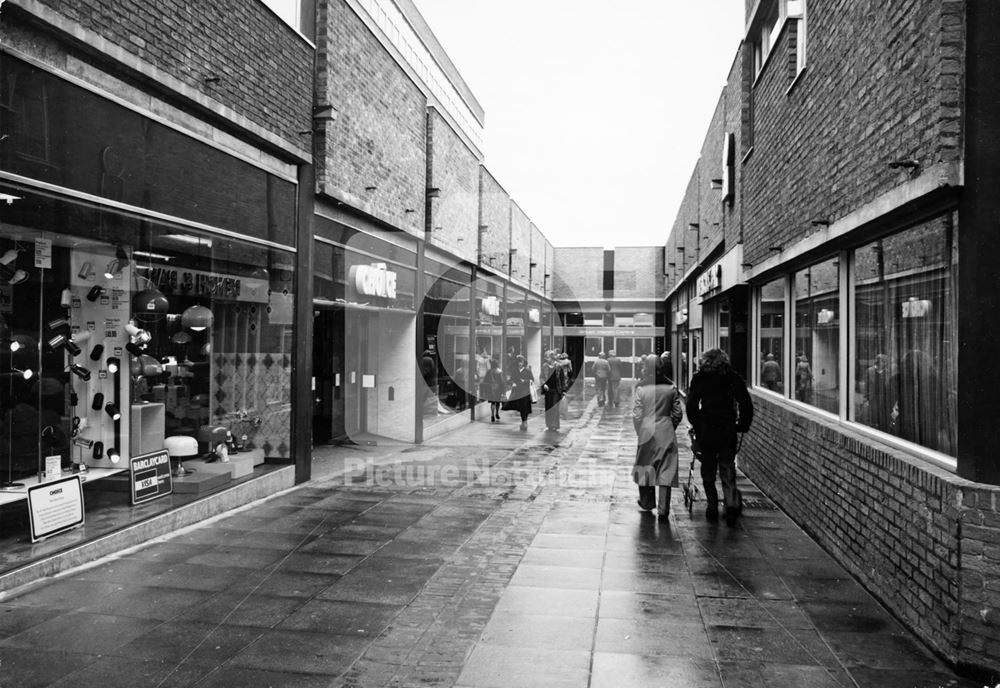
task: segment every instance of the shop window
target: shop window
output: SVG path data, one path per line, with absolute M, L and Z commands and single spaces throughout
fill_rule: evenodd
M 839 293 L 839 260 L 834 258 L 799 271 L 794 275 L 795 347 L 793 366 L 794 398 L 835 414 L 839 409 L 839 342 L 840 320 Z
M 129 457 L 165 449 L 171 436 L 187 438 L 192 461 L 242 453 L 259 465 L 266 459 L 290 459 L 292 320 L 294 309 L 294 254 L 123 213 L 107 212 L 15 186 L 2 190 L 14 199 L 4 216 L 0 260 L 13 274 L 0 289 L 0 367 L 4 374 L 0 392 L 0 446 L 13 448 L 3 454 L 2 474 L 7 481 L 30 478 L 50 468 L 91 471 L 91 476 L 128 467 Z
M 585 355 L 588 357 L 596 357 L 603 350 L 603 339 L 598 337 L 585 337 Z
M 785 278 L 781 277 L 760 287 L 759 295 L 758 348 L 760 358 L 760 369 L 758 381 L 762 387 L 780 393 L 784 393 L 785 348 L 784 341 Z
M 955 268 L 950 227 L 945 221 L 916 227 L 855 249 L 853 256 L 855 290 L 854 385 L 850 408 L 853 420 L 946 454 L 955 454 L 957 431 L 956 406 L 956 369 L 957 313 L 954 283 Z

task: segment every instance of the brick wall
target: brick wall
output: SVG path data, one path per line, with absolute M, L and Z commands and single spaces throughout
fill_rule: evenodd
M 263 129 L 300 145 L 303 137 L 297 132 L 309 129 L 312 92 L 313 48 L 257 0 L 229 0 L 225 2 L 187 2 L 180 0 L 73 0 L 9 0 L 4 8 L 5 15 L 18 5 L 33 13 L 44 7 L 162 71 L 199 93 L 245 117 Z M 205 81 L 214 75 L 218 81 Z
M 431 231 L 429 237 L 431 242 L 448 250 L 461 258 L 474 263 L 477 258 L 477 236 L 479 220 L 479 160 L 435 109 L 429 108 L 427 118 L 427 187 L 437 189 L 438 197 L 428 199 L 428 225 Z
M 769 245 L 787 245 L 817 230 L 809 223 L 816 218 L 835 220 L 906 181 L 920 170 L 889 168 L 890 161 L 916 159 L 924 170 L 939 162 L 955 162 L 961 158 L 961 75 L 964 59 L 964 4 L 957 0 L 915 0 L 903 3 L 863 3 L 841 0 L 809 4 L 807 67 L 796 82 L 792 62 L 797 41 L 796 22 L 788 23 L 752 90 L 753 106 L 752 134 L 753 148 L 743 170 L 745 257 L 755 264 L 769 257 Z
M 499 274 L 507 275 L 509 267 L 510 230 L 512 199 L 485 167 L 480 167 L 480 226 L 484 228 L 481 233 L 481 264 Z
M 662 260 L 662 249 L 658 247 L 616 247 L 614 257 L 614 271 L 615 275 L 614 298 L 618 299 L 627 298 L 642 300 L 660 297 L 665 293 Z
M 745 438 L 739 462 L 749 477 L 931 647 L 953 662 L 1000 672 L 1000 658 L 994 649 L 1000 644 L 1000 589 L 994 575 L 1000 563 L 1000 488 L 969 482 L 831 421 L 801 414 L 790 405 L 754 391 L 755 423 Z
M 603 271 L 604 267 L 602 247 L 557 247 L 555 251 L 553 281 L 553 299 L 563 301 L 603 299 Z
M 527 215 L 516 203 L 512 202 L 511 206 L 511 221 L 510 244 L 512 249 L 516 248 L 517 252 L 511 257 L 511 280 L 521 285 L 527 286 L 528 282 L 531 245 L 531 221 Z
M 530 285 L 532 290 L 541 294 L 544 287 L 545 261 L 546 241 L 544 236 L 538 227 L 533 222 L 531 225 L 531 246 L 530 261 L 535 264 L 530 270 Z
M 426 145 L 426 98 L 344 0 L 332 0 L 322 4 L 317 21 L 318 74 L 317 83 L 318 98 L 335 106 L 339 113 L 337 120 L 326 125 L 323 134 L 317 137 L 317 183 L 320 193 L 328 195 L 411 234 L 422 237 L 425 231 Z

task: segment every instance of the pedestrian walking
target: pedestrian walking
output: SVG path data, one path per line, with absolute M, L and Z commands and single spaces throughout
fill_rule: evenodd
M 608 377 L 608 402 L 617 408 L 619 405 L 619 388 L 622 377 L 622 365 L 616 354 L 616 350 L 612 349 L 608 351 L 608 364 L 609 368 Z
M 808 358 L 805 354 L 801 354 L 798 358 L 795 370 L 795 389 L 796 399 L 802 401 L 811 402 L 811 395 L 814 377 L 809 362 Z
M 560 404 L 560 415 L 562 419 L 568 417 L 569 406 L 573 397 L 572 392 L 573 380 L 573 365 L 567 354 L 556 349 L 557 358 L 564 372 L 566 384 L 563 394 L 563 399 Z
M 534 383 L 534 377 L 523 355 L 516 355 L 515 360 L 516 367 L 509 377 L 510 386 L 509 399 L 509 407 L 520 414 L 521 421 L 520 426 L 520 431 L 527 431 L 527 419 L 531 412 L 532 403 L 531 392 L 531 387 Z
M 678 486 L 678 451 L 675 431 L 684 416 L 680 394 L 669 379 L 669 372 L 660 358 L 654 354 L 650 354 L 642 359 L 642 373 L 634 396 L 633 413 L 633 423 L 638 441 L 632 478 L 638 486 L 639 493 L 638 506 L 645 511 L 656 508 L 659 519 L 666 521 L 669 514 L 671 487 Z
M 718 492 L 716 488 L 716 474 L 721 477 L 725 507 L 725 518 L 728 525 L 735 526 L 740 509 L 736 486 L 735 460 L 737 447 L 737 434 L 748 431 L 753 419 L 753 406 L 745 382 L 732 368 L 728 355 L 720 349 L 714 348 L 707 351 L 701 356 L 699 368 L 691 380 L 686 406 L 687 416 L 694 430 L 701 456 L 701 475 L 707 502 L 706 518 L 713 521 L 718 518 Z
M 761 367 L 761 381 L 764 387 L 770 390 L 779 390 L 779 385 L 781 381 L 781 367 L 772 353 L 768 353 Z
M 558 360 L 554 351 L 550 350 L 545 353 L 545 359 L 540 370 L 539 378 L 544 398 L 546 422 L 547 429 L 557 432 L 560 428 L 560 403 L 566 388 L 565 372 Z
M 597 392 L 598 406 L 602 407 L 606 404 L 608 381 L 610 367 L 607 360 L 606 352 L 602 351 L 598 353 L 598 358 L 594 363 L 592 368 Z
M 501 404 L 504 388 L 504 381 L 499 362 L 496 358 L 490 360 L 490 366 L 481 379 L 479 390 L 480 397 L 489 402 L 491 415 L 491 423 L 500 422 L 500 416 Z

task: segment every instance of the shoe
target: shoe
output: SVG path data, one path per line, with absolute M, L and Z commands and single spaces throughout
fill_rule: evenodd
M 727 508 L 725 512 L 725 519 L 727 526 L 731 528 L 736 526 L 739 518 L 739 510 L 735 508 Z
M 657 518 L 659 522 L 668 522 L 669 518 L 669 512 L 663 513 L 657 512 Z
M 640 509 L 645 512 L 649 512 L 654 508 L 651 506 L 645 506 L 641 500 L 637 500 L 637 503 Z
M 525 422 L 521 422 L 519 429 L 522 431 L 526 431 L 527 427 L 527 423 Z
M 719 517 L 719 511 L 717 505 L 709 505 L 706 510 L 705 515 L 707 520 L 712 521 L 717 521 Z

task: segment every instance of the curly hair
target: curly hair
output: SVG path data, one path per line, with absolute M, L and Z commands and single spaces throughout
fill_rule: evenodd
M 699 360 L 699 371 L 711 373 L 726 373 L 732 370 L 731 362 L 726 352 L 718 348 L 714 348 L 705 351 L 701 356 Z

